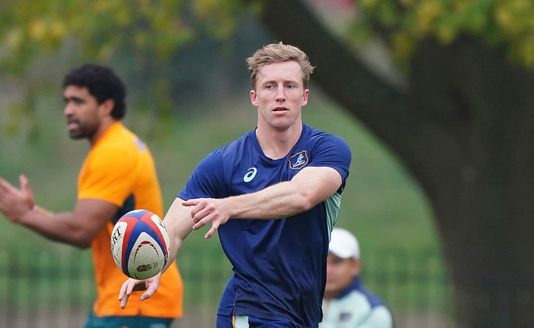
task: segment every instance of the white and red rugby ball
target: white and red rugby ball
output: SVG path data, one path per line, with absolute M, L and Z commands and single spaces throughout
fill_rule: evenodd
M 141 280 L 150 278 L 161 272 L 168 259 L 170 251 L 170 242 L 168 233 L 161 219 L 153 213 L 147 210 L 134 210 L 125 214 L 118 220 L 113 229 L 111 236 L 111 251 L 115 263 L 121 271 L 129 277 Z

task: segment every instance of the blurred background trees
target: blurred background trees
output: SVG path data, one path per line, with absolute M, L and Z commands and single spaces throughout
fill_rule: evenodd
M 399 159 L 423 189 L 434 212 L 446 259 L 455 285 L 458 321 L 468 327 L 488 326 L 496 312 L 501 321 L 515 327 L 534 320 L 534 262 L 529 259 L 534 240 L 530 235 L 534 227 L 534 72 L 534 2 L 527 0 L 379 0 L 252 1 L 223 0 L 173 1 L 124 0 L 92 1 L 73 0 L 63 4 L 49 0 L 4 2 L 0 14 L 0 67 L 4 73 L 4 85 L 17 91 L 9 116 L 0 112 L 0 129 L 15 131 L 22 123 L 29 132 L 39 129 L 32 119 L 32 103 L 47 81 L 44 66 L 64 70 L 66 65 L 86 60 L 108 61 L 127 73 L 133 84 L 135 102 L 160 121 L 177 111 L 186 116 L 189 103 L 202 101 L 216 105 L 222 95 L 229 95 L 246 85 L 247 75 L 243 68 L 245 56 L 264 43 L 279 40 L 297 45 L 306 51 L 317 68 L 313 79 L 323 92 L 354 118 L 367 126 Z

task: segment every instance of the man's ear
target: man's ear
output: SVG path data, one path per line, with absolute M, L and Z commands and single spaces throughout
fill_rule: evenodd
M 350 271 L 352 276 L 355 277 L 359 275 L 361 270 L 361 261 L 358 259 L 355 259 L 351 260 L 351 267 Z
M 307 105 L 309 97 L 309 89 L 305 89 L 303 95 L 302 100 L 302 104 L 301 102 L 302 106 L 303 106 Z
M 113 99 L 109 99 L 107 100 L 106 100 L 99 105 L 99 108 L 101 112 L 102 115 L 103 113 L 103 116 L 110 116 L 115 104 Z
M 255 90 L 250 90 L 249 95 L 251 103 L 254 107 L 256 107 L 258 106 L 257 95 Z

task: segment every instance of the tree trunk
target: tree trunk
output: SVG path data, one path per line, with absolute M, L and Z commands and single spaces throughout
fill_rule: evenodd
M 448 134 L 449 138 L 457 140 L 455 149 L 437 149 L 429 155 L 448 165 L 427 178 L 427 193 L 434 208 L 456 292 L 456 307 L 459 320 L 464 327 L 525 327 L 534 325 L 534 263 L 529 252 L 534 249 L 534 128 L 534 74 L 512 63 L 500 51 L 471 39 L 463 39 L 447 47 L 429 41 L 420 48 L 412 63 L 412 92 L 415 103 L 414 111 L 423 116 L 425 112 L 436 116 L 436 124 Z
M 534 73 L 511 63 L 499 50 L 472 39 L 465 38 L 446 46 L 429 41 L 422 45 L 413 58 L 407 90 L 398 90 L 370 72 L 347 48 L 328 33 L 300 1 L 272 0 L 263 2 L 261 17 L 264 23 L 279 40 L 296 45 L 305 50 L 317 68 L 313 78 L 328 95 L 370 128 L 400 159 L 423 188 L 434 210 L 455 290 L 457 324 L 461 327 L 519 327 L 534 326 L 534 263 L 529 252 L 534 249 L 534 179 Z

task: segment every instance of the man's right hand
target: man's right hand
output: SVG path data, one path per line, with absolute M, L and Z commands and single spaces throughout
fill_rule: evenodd
M 120 290 L 118 299 L 121 303 L 121 308 L 125 308 L 127 304 L 128 300 L 130 296 L 133 291 L 144 291 L 144 293 L 140 296 L 140 300 L 145 300 L 151 297 L 155 293 L 159 286 L 160 281 L 161 273 L 160 273 L 155 276 L 151 278 L 144 280 L 138 280 L 130 278 L 124 282 Z
M 11 221 L 15 223 L 19 223 L 20 217 L 31 211 L 35 205 L 33 193 L 29 185 L 28 179 L 23 175 L 19 176 L 20 188 L 18 189 L 5 180 L 0 177 L 0 211 Z

